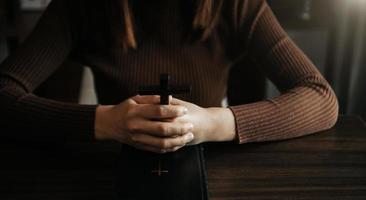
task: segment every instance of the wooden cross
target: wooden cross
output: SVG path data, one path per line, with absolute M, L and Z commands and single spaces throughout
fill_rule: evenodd
M 191 89 L 191 86 L 173 86 L 169 84 L 170 78 L 169 74 L 161 74 L 160 77 L 160 85 L 158 86 L 140 86 L 139 88 L 139 92 L 137 92 L 141 95 L 160 95 L 160 104 L 163 105 L 169 105 L 169 96 L 175 94 L 177 94 L 190 93 Z M 159 161 L 158 168 L 159 169 L 150 171 L 153 173 L 158 173 L 156 174 L 161 177 L 162 173 L 168 173 L 168 170 L 162 170 L 161 167 L 161 156 L 159 156 Z
M 190 93 L 191 89 L 191 86 L 181 85 L 183 86 L 173 86 L 169 84 L 170 78 L 169 74 L 161 74 L 160 77 L 160 85 L 158 86 L 140 86 L 139 88 L 139 92 L 137 92 L 141 95 L 160 95 L 160 104 L 163 105 L 169 105 L 169 95 L 178 94 Z

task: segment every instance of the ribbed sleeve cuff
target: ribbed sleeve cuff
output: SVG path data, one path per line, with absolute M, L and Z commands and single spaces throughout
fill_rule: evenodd
M 271 120 L 271 113 L 276 112 L 275 110 L 277 106 L 272 105 L 267 102 L 262 101 L 257 103 L 235 106 L 231 106 L 229 107 L 232 111 L 235 117 L 236 131 L 239 145 L 240 144 L 252 142 L 257 142 L 266 140 L 266 134 L 261 134 L 263 131 L 267 133 L 271 133 L 271 128 L 268 129 L 267 127 L 263 126 L 265 124 L 264 121 Z
M 32 116 L 33 114 L 28 112 L 37 112 L 39 115 L 38 121 L 40 122 L 40 130 L 42 133 L 44 129 L 46 132 L 51 131 L 43 134 L 52 134 L 52 131 L 54 131 L 56 135 L 58 134 L 66 140 L 89 141 L 94 140 L 94 130 L 96 109 L 97 105 L 83 105 L 67 103 L 63 103 L 35 97 L 27 98 L 27 102 L 29 109 L 27 113 L 25 113 L 23 105 L 23 113 Z M 53 127 L 49 126 L 51 123 Z
M 94 129 L 96 109 L 97 105 L 82 105 L 70 103 L 65 103 L 51 100 L 24 93 L 13 88 L 4 89 L 1 92 L 0 105 L 1 114 L 0 116 L 4 125 L 0 128 L 4 128 L 12 138 L 13 137 L 35 140 L 36 141 L 62 141 L 66 140 L 89 141 L 94 140 Z
M 254 124 L 255 123 L 250 124 L 246 119 L 245 121 L 245 113 L 244 115 L 245 109 L 243 109 L 243 106 L 231 106 L 229 107 L 233 113 L 235 118 L 235 123 L 236 133 L 238 140 L 236 141 L 240 144 L 251 142 L 253 140 L 255 140 L 255 137 L 253 137 L 253 133 L 251 137 L 250 138 L 249 132 L 253 132 Z

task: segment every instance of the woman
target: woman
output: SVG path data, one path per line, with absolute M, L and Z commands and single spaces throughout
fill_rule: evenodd
M 243 143 L 288 139 L 305 135 L 331 128 L 337 120 L 338 110 L 337 99 L 329 85 L 305 55 L 295 45 L 280 26 L 266 2 L 262 0 L 235 0 L 231 1 L 217 0 L 131 0 L 95 1 L 85 0 L 53 0 L 34 31 L 17 52 L 5 60 L 0 69 L 0 101 L 2 121 L 9 130 L 18 130 L 25 128 L 46 138 L 51 137 L 59 140 L 67 138 L 84 138 L 100 140 L 115 140 L 142 150 L 160 153 L 173 152 L 185 146 L 206 142 L 235 141 Z M 35 96 L 31 92 L 56 70 L 66 58 L 71 58 L 91 67 L 94 74 L 99 105 L 79 105 L 53 101 Z M 256 65 L 243 67 L 257 67 L 264 71 L 282 93 L 279 97 L 250 104 L 221 108 L 220 104 L 225 95 L 229 69 L 236 61 L 244 58 L 250 60 Z M 138 86 L 154 84 L 160 73 L 169 73 L 178 84 L 183 83 L 192 85 L 192 94 L 171 99 L 171 105 L 159 106 L 159 96 L 136 96 Z M 244 93 L 247 91 L 234 91 Z

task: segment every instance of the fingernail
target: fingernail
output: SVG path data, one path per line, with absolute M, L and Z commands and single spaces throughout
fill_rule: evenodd
M 187 142 L 191 142 L 194 138 L 194 137 L 193 133 L 188 133 L 187 138 Z
M 183 109 L 183 114 L 187 114 L 188 112 L 188 110 L 185 106 Z

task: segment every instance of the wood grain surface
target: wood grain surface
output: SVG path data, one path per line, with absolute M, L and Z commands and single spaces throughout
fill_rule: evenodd
M 363 121 L 356 117 L 341 117 L 336 127 L 331 130 L 300 138 L 286 141 L 238 145 L 232 143 L 218 144 L 206 144 L 206 163 L 210 196 L 211 200 L 266 199 L 366 199 L 366 127 Z M 0 199 L 2 200 L 83 199 L 97 200 L 118 199 L 115 191 L 122 188 L 115 188 L 116 161 L 118 157 L 119 145 L 115 143 L 97 143 L 77 142 L 57 143 L 15 141 L 3 138 L 0 142 Z

